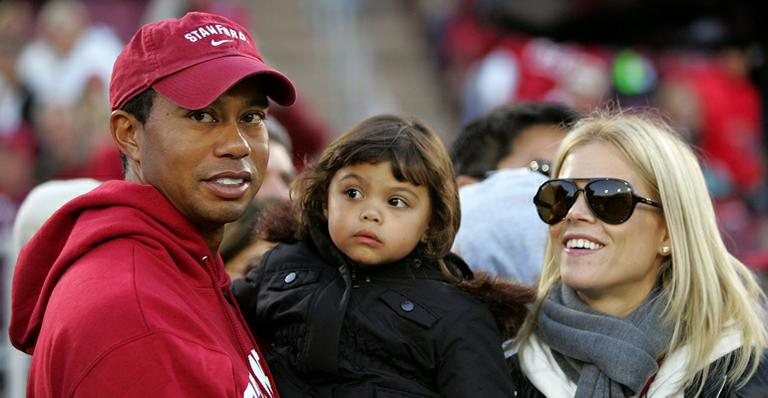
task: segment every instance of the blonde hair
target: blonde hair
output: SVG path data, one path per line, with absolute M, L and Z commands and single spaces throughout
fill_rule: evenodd
M 719 233 L 714 211 L 697 158 L 688 145 L 679 138 L 665 122 L 650 114 L 632 114 L 620 111 L 602 111 L 598 115 L 580 120 L 562 142 L 555 159 L 552 175 L 558 176 L 563 161 L 575 148 L 594 142 L 610 144 L 623 153 L 652 192 L 661 201 L 672 248 L 671 255 L 662 268 L 661 278 L 663 293 L 668 299 L 664 319 L 673 326 L 673 334 L 667 348 L 668 353 L 686 345 L 690 351 L 685 376 L 686 387 L 698 382 L 701 389 L 707 374 L 708 357 L 724 331 L 731 327 L 741 332 L 743 345 L 732 354 L 728 380 L 746 381 L 756 370 L 762 351 L 768 344 L 764 322 L 764 295 L 750 270 L 728 252 Z M 533 333 L 542 304 L 552 289 L 561 280 L 558 259 L 559 248 L 548 242 L 537 297 L 533 310 L 518 338 L 522 341 Z

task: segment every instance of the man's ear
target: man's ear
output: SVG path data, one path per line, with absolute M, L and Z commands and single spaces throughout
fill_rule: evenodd
M 139 162 L 140 160 L 141 135 L 137 132 L 144 127 L 133 115 L 122 110 L 116 110 L 111 113 L 109 120 L 110 131 L 113 138 L 121 153 L 131 160 Z
M 465 175 L 460 175 L 456 177 L 456 179 L 457 187 L 460 188 L 466 185 L 470 185 L 479 182 L 480 180 L 476 178 Z

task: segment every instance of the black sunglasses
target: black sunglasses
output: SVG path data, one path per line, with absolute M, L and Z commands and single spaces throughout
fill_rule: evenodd
M 546 223 L 552 225 L 562 221 L 576 201 L 579 192 L 584 192 L 588 206 L 597 218 L 609 224 L 620 224 L 626 221 L 631 217 L 637 203 L 642 203 L 662 209 L 661 203 L 635 194 L 632 187 L 627 181 L 613 178 L 593 178 L 591 179 L 554 179 L 544 182 L 539 188 L 533 200 L 540 218 Z M 583 188 L 578 188 L 576 181 L 588 181 Z

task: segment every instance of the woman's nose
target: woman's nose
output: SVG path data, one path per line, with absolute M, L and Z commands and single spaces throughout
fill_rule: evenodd
M 577 196 L 576 200 L 569 210 L 566 216 L 566 220 L 574 221 L 578 220 L 587 221 L 594 221 L 594 216 L 587 202 L 586 196 L 584 192 L 580 192 Z

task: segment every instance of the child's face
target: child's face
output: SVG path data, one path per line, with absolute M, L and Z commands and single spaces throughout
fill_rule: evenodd
M 425 235 L 429 224 L 431 205 L 428 191 L 426 187 L 398 181 L 393 177 L 390 161 L 374 164 L 359 164 L 339 169 L 332 179 L 328 191 L 327 213 L 329 233 L 334 244 L 345 254 L 360 265 L 376 265 L 389 263 L 402 259 L 411 252 Z

